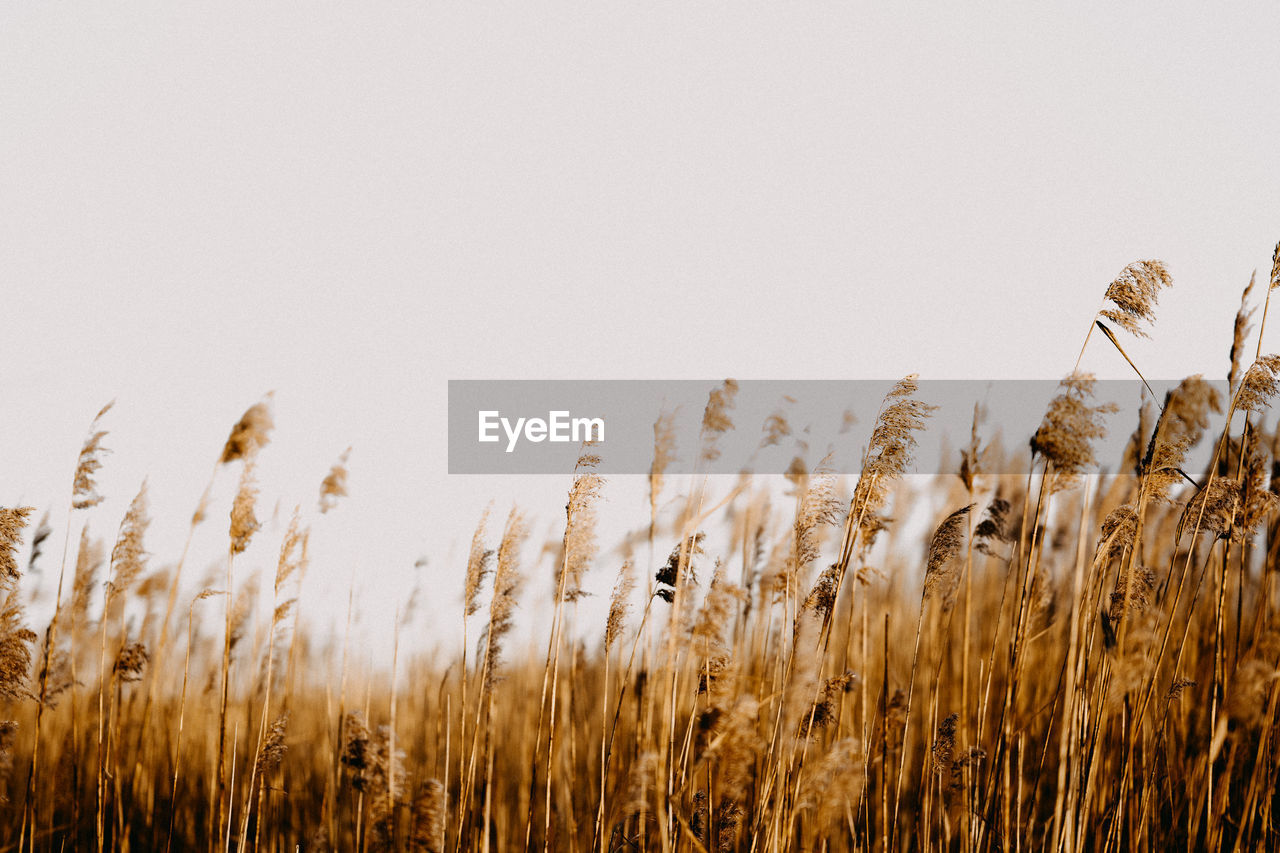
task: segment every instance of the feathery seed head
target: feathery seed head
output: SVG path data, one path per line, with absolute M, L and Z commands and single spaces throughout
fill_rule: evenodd
M 721 717 L 717 724 L 717 732 L 712 744 L 702 756 L 707 760 L 715 760 L 719 771 L 719 791 L 725 800 L 738 803 L 746 794 L 755 771 L 755 760 L 760 744 L 758 732 L 759 704 L 754 698 L 740 698 L 729 713 Z
M 98 576 L 105 563 L 105 547 L 101 541 L 92 540 L 89 535 L 89 528 L 86 523 L 81 532 L 73 581 L 71 600 L 69 606 L 69 617 L 74 630 L 83 625 L 87 617 L 90 598 L 98 582 Z
M 1007 518 L 1010 511 L 1010 503 L 997 495 L 988 505 L 980 521 L 973 531 L 976 550 L 989 555 L 993 554 L 991 542 L 1004 543 L 1012 542 L 1012 537 L 1007 528 Z
M 20 507 L 16 508 L 0 508 L 0 589 L 10 588 L 17 583 L 21 576 L 16 557 L 16 552 L 21 543 L 21 534 L 27 523 L 28 516 L 34 511 L 34 507 Z
M 362 711 L 348 711 L 344 717 L 341 730 L 343 747 L 340 758 L 342 765 L 354 773 L 360 774 L 370 765 L 371 757 L 369 748 L 371 736 Z
M 13 720 L 0 720 L 0 776 L 7 776 L 13 765 L 13 749 L 19 724 Z
M 1098 313 L 1100 317 L 1106 318 L 1135 336 L 1148 337 L 1147 333 L 1140 327 L 1139 322 L 1153 323 L 1154 319 L 1154 309 L 1161 289 L 1172 285 L 1172 280 L 1163 263 L 1157 260 L 1142 260 L 1126 266 L 1105 292 L 1104 299 L 1111 304 Z
M 253 610 L 253 604 L 259 593 L 259 573 L 255 571 L 242 585 L 232 604 L 230 632 L 228 643 L 233 652 L 245 635 L 250 616 Z
M 708 647 L 718 649 L 726 647 L 724 633 L 731 626 L 736 605 L 746 599 L 746 592 L 739 586 L 727 580 L 722 563 L 717 559 L 709 589 L 691 629 L 691 637 L 704 643 L 703 648 Z
M 654 440 L 654 449 L 649 478 L 651 507 L 656 507 L 664 483 L 666 470 L 675 459 L 676 449 L 674 420 L 675 412 L 662 412 L 653 424 Z
M 1215 476 L 1189 500 L 1179 522 L 1179 538 L 1183 530 L 1190 529 L 1193 533 L 1208 532 L 1219 538 L 1229 538 L 1239 521 L 1242 503 L 1240 485 L 1234 479 Z
M 886 521 L 879 513 L 885 502 L 890 485 L 904 474 L 911 463 L 917 442 L 913 434 L 924 429 L 926 420 L 936 408 L 914 398 L 919 389 L 915 374 L 911 374 L 898 381 L 885 397 L 870 438 L 858 482 L 851 502 L 850 513 L 854 518 L 860 518 L 859 531 L 864 549 L 869 548 Z
M 816 735 L 819 729 L 825 728 L 835 721 L 837 704 L 841 695 L 849 692 L 854 689 L 858 677 L 854 672 L 847 670 L 841 674 L 825 681 L 816 699 L 807 714 L 802 715 L 798 736 L 802 738 L 810 738 Z
M 491 689 L 497 678 L 497 669 L 501 662 L 502 642 L 512 626 L 517 595 L 522 579 L 518 567 L 519 552 L 528 534 L 527 522 L 514 506 L 508 517 L 498 551 L 486 638 L 488 653 L 485 662 L 485 688 Z
M 964 541 L 965 524 L 968 516 L 974 505 L 970 504 L 952 512 L 936 529 L 929 548 L 923 594 L 926 599 L 937 593 L 949 600 L 959 579 L 958 574 L 952 567 L 954 559 Z
M 1260 413 L 1269 407 L 1271 400 L 1280 389 L 1280 354 L 1267 354 L 1259 357 L 1245 373 L 1236 394 L 1234 409 Z
M 1137 512 L 1131 504 L 1124 504 L 1111 511 L 1105 518 L 1101 527 L 1101 537 L 1098 543 L 1095 555 L 1095 561 L 1101 563 L 1131 547 L 1137 534 L 1138 522 Z
M 290 712 L 285 711 L 271 724 L 259 750 L 256 760 L 256 770 L 259 775 L 264 775 L 271 772 L 279 765 L 287 750 L 287 746 L 285 742 L 286 730 Z
M 141 680 L 143 671 L 149 659 L 149 654 L 145 645 L 140 641 L 124 646 L 117 655 L 113 668 L 113 673 L 123 682 L 135 682 Z
M 833 563 L 819 575 L 810 592 L 803 602 L 802 609 L 813 612 L 825 622 L 835 606 L 838 589 L 839 571 L 839 565 Z
M 1118 623 L 1126 613 L 1142 613 L 1150 604 L 1156 581 L 1155 572 L 1149 568 L 1136 566 L 1131 570 L 1122 570 L 1117 578 L 1116 587 L 1110 598 L 1110 615 L 1112 623 Z
M 73 509 L 85 509 L 99 504 L 103 499 L 97 492 L 93 477 L 102 464 L 101 457 L 109 452 L 101 443 L 107 432 L 98 428 L 99 422 L 114 405 L 114 400 L 105 405 L 97 414 L 90 426 L 89 434 L 81 448 L 74 477 L 72 505 Z
M 264 399 L 250 407 L 233 427 L 225 444 L 219 462 L 225 464 L 251 456 L 269 442 L 269 433 L 274 425 L 270 407 L 272 396 L 269 392 Z
M 693 796 L 694 809 L 690 822 L 690 829 L 700 845 L 705 849 L 708 843 L 709 817 L 709 809 L 707 792 L 699 790 Z
M 573 601 L 584 595 L 582 584 L 586 572 L 597 551 L 596 532 L 596 506 L 605 480 L 593 470 L 599 465 L 599 457 L 586 451 L 587 443 L 578 460 L 566 507 L 566 525 L 562 543 L 562 560 L 557 570 L 557 589 L 562 591 L 563 601 Z
M 274 584 L 274 592 L 278 598 L 286 582 L 305 567 L 306 547 L 309 531 L 301 527 L 299 511 L 296 507 L 281 544 Z
M 968 446 L 961 451 L 961 462 L 958 474 L 967 491 L 972 493 L 976 477 L 982 473 L 982 466 L 987 450 L 982 447 L 979 435 L 979 426 L 985 416 L 985 411 L 981 403 L 975 403 L 971 426 L 970 442 Z
M 426 781 L 413 802 L 410 827 L 410 853 L 445 853 L 445 834 L 447 815 L 447 795 L 444 785 L 438 780 L 433 778 Z
M 23 607 L 15 587 L 8 594 L 0 611 L 0 697 L 10 702 L 33 696 L 26 684 L 33 657 L 33 647 L 38 639 L 37 635 L 23 624 L 24 618 Z
M 477 612 L 480 606 L 479 596 L 485 577 L 489 574 L 494 551 L 484 547 L 485 530 L 491 507 L 485 509 L 473 535 L 469 553 L 464 586 L 464 615 L 470 616 Z
M 605 648 L 607 653 L 621 636 L 624 629 L 624 624 L 631 594 L 636 586 L 636 580 L 632 561 L 626 560 L 620 568 L 612 595 L 605 631 Z
M 349 446 L 340 456 L 323 480 L 320 488 L 319 499 L 319 509 L 322 514 L 335 507 L 339 498 L 347 496 L 347 463 L 351 450 Z
M 1272 464 L 1266 447 L 1259 441 L 1252 441 L 1247 444 L 1245 463 L 1241 484 L 1241 513 L 1237 519 L 1240 535 L 1244 537 L 1252 536 L 1268 519 L 1280 501 L 1280 497 L 1270 490 L 1270 469 Z
M 808 484 L 803 496 L 793 525 L 794 545 L 788 570 L 798 577 L 820 554 L 820 536 L 822 527 L 836 524 L 840 517 L 841 503 L 837 490 L 837 479 L 835 473 L 823 461 L 807 477 Z
M 955 748 L 955 737 L 958 725 L 959 713 L 951 713 L 939 725 L 932 747 L 933 769 L 935 775 L 940 776 L 950 772 Z
M 244 466 L 235 498 L 231 509 L 229 533 L 231 554 L 239 554 L 245 551 L 253 535 L 259 529 L 260 524 L 255 514 L 255 504 L 258 492 L 255 480 L 253 458 L 248 457 Z
M 732 429 L 734 425 L 729 415 L 734 406 L 734 399 L 738 390 L 738 383 L 732 379 L 725 379 L 721 386 L 711 391 L 704 412 L 702 423 L 702 459 L 712 461 L 719 458 L 720 452 L 716 444 L 718 437 L 725 432 Z
M 1183 691 L 1190 687 L 1197 686 L 1196 680 L 1179 677 L 1174 680 L 1166 694 L 1166 702 L 1171 702 L 1179 699 Z
M 696 580 L 693 564 L 693 557 L 704 553 L 701 546 L 706 534 L 700 531 L 693 534 L 681 543 L 673 547 L 666 562 L 655 574 L 655 580 L 661 586 L 654 594 L 670 604 L 674 601 L 676 589 L 687 579 Z
M 762 429 L 762 437 L 759 447 L 763 448 L 778 445 L 783 438 L 791 435 L 791 428 L 784 411 L 780 409 L 768 415 Z
M 1092 441 L 1105 437 L 1106 428 L 1101 416 L 1116 411 L 1114 404 L 1090 405 L 1095 381 L 1093 375 L 1076 372 L 1064 378 L 1060 384 L 1061 391 L 1052 401 L 1030 444 L 1033 453 L 1042 456 L 1052 464 L 1056 473 L 1062 476 L 1064 485 L 1070 484 L 1075 477 L 1096 464 Z
M 1232 342 L 1229 353 L 1230 367 L 1228 378 L 1228 392 L 1234 394 L 1240 374 L 1241 364 L 1241 359 L 1248 337 L 1252 330 L 1252 318 L 1255 311 L 1248 303 L 1256 282 L 1256 269 L 1241 295 L 1241 303 L 1234 321 Z
M 1164 407 L 1153 431 L 1142 464 L 1142 469 L 1148 476 L 1148 492 L 1155 501 L 1168 500 L 1169 490 L 1183 479 L 1182 469 L 1187 454 L 1201 439 L 1210 422 L 1209 413 L 1222 413 L 1222 401 L 1220 393 L 1199 375 L 1193 375 L 1183 380 L 1166 398 Z
M 108 598 L 113 599 L 126 592 L 132 584 L 145 570 L 147 555 L 144 546 L 144 536 L 149 524 L 146 481 L 144 481 L 121 523 L 117 540 L 112 550 Z

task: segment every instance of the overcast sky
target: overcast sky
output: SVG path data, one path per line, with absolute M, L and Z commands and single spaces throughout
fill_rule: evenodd
M 1129 261 L 1164 259 L 1176 284 L 1162 295 L 1155 337 L 1130 352 L 1152 375 L 1222 374 L 1240 290 L 1280 238 L 1280 55 L 1273 46 L 1280 19 L 1275 3 L 713 4 L 414 4 L 6 4 L 0 11 L 0 262 L 5 324 L 0 339 L 0 503 L 51 507 L 59 538 L 74 459 L 93 412 L 115 397 L 101 488 L 111 499 L 88 516 L 95 530 L 109 536 L 142 477 L 150 477 L 157 563 L 171 560 L 231 423 L 267 390 L 274 390 L 278 428 L 262 462 L 264 501 L 312 508 L 319 479 L 350 444 L 351 498 L 316 524 L 312 594 L 342 598 L 355 565 L 371 612 L 394 607 L 424 553 L 435 614 L 457 614 L 457 552 L 489 498 L 500 516 L 514 499 L 530 504 L 547 531 L 559 521 L 567 479 L 450 478 L 446 472 L 446 381 L 452 378 L 894 378 L 911 370 L 933 378 L 1057 378 L 1070 369 L 1106 285 Z M 1127 376 L 1114 351 L 1095 346 L 1084 363 L 1103 376 Z M 220 519 L 196 545 L 211 558 L 221 547 Z M 617 483 L 614 506 L 630 508 L 636 484 Z M 223 473 L 219 496 L 228 499 L 235 474 Z

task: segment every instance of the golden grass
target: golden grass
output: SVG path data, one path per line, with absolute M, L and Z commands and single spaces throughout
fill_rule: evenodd
M 396 653 L 383 669 L 352 666 L 347 637 L 319 637 L 298 627 L 297 588 L 305 581 L 309 535 L 296 516 L 282 539 L 264 630 L 248 632 L 253 581 L 236 576 L 236 558 L 259 532 L 253 465 L 273 426 L 269 399 L 252 406 L 235 425 L 213 468 L 241 479 L 233 506 L 211 514 L 207 488 L 189 528 L 229 516 L 221 579 L 194 591 L 181 581 L 185 547 L 170 575 L 149 571 L 145 485 L 109 544 L 67 527 L 52 619 L 40 635 L 25 625 L 19 556 L 31 508 L 0 509 L 0 842 L 7 850 L 518 851 L 1258 850 L 1280 848 L 1276 811 L 1280 778 L 1280 610 L 1275 581 L 1280 549 L 1280 436 L 1260 423 L 1280 384 L 1280 356 L 1241 357 L 1251 328 L 1250 282 L 1233 327 L 1228 400 L 1194 376 L 1142 417 L 1119 476 L 1093 475 L 1094 443 L 1108 424 L 1089 377 L 1071 370 L 1030 442 L 1033 464 L 1026 476 L 1002 476 L 978 408 L 957 478 L 902 482 L 930 414 L 910 376 L 894 386 L 877 415 L 859 475 L 846 483 L 820 464 L 793 464 L 785 484 L 745 477 L 723 492 L 704 475 L 674 476 L 671 418 L 657 420 L 647 517 L 613 550 L 596 541 L 595 507 L 605 485 L 589 447 L 578 463 L 550 564 L 529 558 L 527 515 L 515 509 L 494 533 L 485 512 L 470 543 L 456 623 L 463 649 L 457 660 L 401 655 L 400 630 L 413 605 L 396 614 Z M 1128 360 L 1116 331 L 1143 335 L 1170 275 L 1159 261 L 1141 261 L 1112 281 L 1093 326 Z M 544 649 L 509 649 L 516 608 L 535 571 L 556 589 Z M 73 516 L 100 504 L 93 476 L 103 463 L 102 411 L 91 425 L 68 496 Z M 731 428 L 735 382 L 713 391 L 703 419 L 699 465 L 717 458 L 717 437 Z M 617 573 L 606 617 L 593 626 L 579 607 L 586 573 Z M 925 548 L 893 524 L 917 499 L 943 506 Z M 345 452 L 320 485 L 321 513 L 346 495 Z M 1213 459 L 1203 471 L 1186 471 L 1189 449 L 1208 440 Z M 766 433 L 778 442 L 790 427 L 775 414 Z M 1280 283 L 1280 246 L 1266 298 Z

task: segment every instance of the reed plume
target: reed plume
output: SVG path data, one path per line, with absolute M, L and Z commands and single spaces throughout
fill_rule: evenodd
M 598 456 L 584 448 L 577 462 L 566 508 L 566 524 L 562 544 L 562 560 L 556 574 L 557 595 L 563 601 L 574 601 L 583 595 L 582 585 L 585 574 L 597 551 L 596 536 L 596 507 L 605 480 L 594 471 L 600 461 Z
M 1252 318 L 1256 309 L 1249 306 L 1250 298 L 1256 283 L 1256 269 L 1241 295 L 1241 303 L 1234 320 L 1232 341 L 1229 353 L 1230 368 L 1228 375 L 1228 390 L 1232 395 L 1236 390 L 1240 376 L 1242 358 L 1246 342 L 1252 330 Z
M 762 428 L 762 436 L 759 446 L 761 448 L 776 446 L 785 438 L 792 434 L 791 427 L 784 411 L 780 409 L 771 413 L 766 419 Z
M 447 799 L 445 787 L 439 780 L 434 778 L 426 781 L 414 800 L 411 820 L 410 853 L 445 853 L 445 833 L 447 814 Z
M 102 465 L 102 456 L 109 452 L 101 443 L 107 432 L 99 428 L 100 421 L 114 405 L 114 400 L 105 405 L 97 414 L 91 424 L 89 434 L 81 448 L 74 476 L 72 505 L 73 509 L 85 509 L 98 505 L 103 499 L 97 492 L 94 476 Z
M 347 464 L 351 450 L 347 447 L 322 481 L 319 494 L 319 509 L 322 514 L 328 512 L 336 506 L 339 498 L 347 496 L 347 479 L 348 475 Z
M 257 751 L 255 771 L 260 777 L 264 776 L 277 768 L 283 759 L 287 750 L 286 736 L 289 717 L 289 712 L 285 711 L 273 721 L 267 731 L 266 737 Z
M 897 382 L 885 397 L 870 438 L 849 510 L 849 517 L 856 521 L 863 548 L 869 548 L 884 525 L 884 520 L 879 514 L 886 500 L 890 486 L 906 472 L 912 461 L 917 442 L 915 434 L 924 429 L 926 420 L 936 408 L 915 398 L 919 388 L 916 375 L 908 375 Z
M 519 569 L 519 552 L 528 534 L 527 524 L 521 513 L 513 507 L 509 514 L 498 550 L 490 609 L 490 616 L 485 636 L 486 653 L 484 657 L 485 689 L 492 689 L 502 657 L 503 641 L 512 628 L 518 592 L 523 580 Z
M 234 425 L 225 443 L 219 461 L 222 465 L 252 456 L 269 442 L 269 434 L 274 425 L 271 409 L 271 393 L 266 398 L 250 407 Z
M 35 697 L 28 685 L 28 677 L 33 659 L 34 649 L 38 636 L 24 624 L 24 608 L 15 587 L 5 591 L 3 603 L 0 607 L 0 697 L 9 702 Z
M 1157 260 L 1143 260 L 1127 265 L 1108 287 L 1104 295 L 1104 301 L 1110 304 L 1099 311 L 1098 317 L 1109 320 L 1131 334 L 1140 337 L 1150 337 L 1140 324 L 1154 322 L 1154 311 L 1160 290 L 1173 284 L 1171 278 L 1163 263 Z
M 72 581 L 72 590 L 68 608 L 68 614 L 73 631 L 87 624 L 90 598 L 97 584 L 99 574 L 105 565 L 105 548 L 102 542 L 94 540 L 90 537 L 88 524 L 82 528 L 78 546 L 76 564 Z
M 1182 469 L 1188 452 L 1199 443 L 1209 425 L 1210 413 L 1222 413 L 1222 402 L 1220 393 L 1198 374 L 1186 378 L 1168 395 L 1145 452 L 1141 467 L 1147 478 L 1147 492 L 1154 501 L 1167 500 L 1171 488 L 1183 480 L 1191 480 Z
M 830 467 L 821 462 L 807 477 L 807 486 L 800 501 L 793 526 L 794 545 L 788 570 L 798 579 L 801 572 L 820 556 L 821 546 L 821 532 L 824 527 L 836 524 L 840 520 L 841 500 L 837 487 L 837 478 Z
M 1011 508 L 1009 502 L 1002 497 L 996 496 L 990 502 L 985 510 L 981 519 L 974 529 L 973 534 L 975 549 L 984 554 L 993 555 L 994 543 L 1009 543 L 1014 538 L 1008 528 L 1008 515 Z
M 713 461 L 719 458 L 720 452 L 717 441 L 719 436 L 733 428 L 733 422 L 730 416 L 738 389 L 738 383 L 732 379 L 725 379 L 721 386 L 711 391 L 704 411 L 701 428 L 702 442 L 701 456 L 703 460 Z
M 636 586 L 634 567 L 631 560 L 623 562 L 613 589 L 606 624 L 604 639 L 606 652 L 611 649 L 623 633 L 630 597 Z
M 1244 374 L 1234 400 L 1234 410 L 1241 410 L 1261 414 L 1269 407 L 1271 399 L 1280 391 L 1280 355 L 1271 354 L 1258 357 Z
M 472 616 L 480 609 L 480 593 L 485 579 L 491 571 L 494 550 L 485 548 L 484 541 L 490 508 L 486 507 L 473 535 L 468 556 L 464 585 L 464 616 Z
M 239 554 L 244 552 L 253 536 L 261 526 L 256 516 L 255 509 L 258 492 L 255 476 L 253 457 L 248 457 L 243 468 L 231 511 L 229 531 L 231 554 Z
M 138 642 L 123 646 L 117 654 L 113 667 L 113 675 L 122 682 L 136 682 L 142 679 L 143 671 L 150 657 L 145 644 Z
M 656 514 L 657 503 L 665 482 L 666 471 L 676 459 L 676 436 L 674 422 L 675 414 L 671 412 L 662 412 L 653 424 L 654 446 L 649 475 L 649 491 L 651 510 L 651 516 Z
M 673 603 L 677 588 L 686 580 L 696 581 L 693 562 L 695 556 L 703 554 L 702 544 L 706 533 L 699 531 L 687 537 L 673 548 L 664 564 L 655 574 L 655 580 L 659 586 L 654 594 L 668 603 Z M 682 554 L 684 563 L 682 573 L 681 569 Z
M 27 523 L 28 516 L 35 510 L 31 507 L 19 507 L 17 508 L 0 508 L 0 585 L 7 589 L 16 584 L 21 576 L 16 553 L 21 544 L 21 534 Z
M 110 578 L 107 597 L 108 604 L 122 596 L 145 571 L 148 555 L 145 549 L 144 538 L 149 525 L 147 487 L 144 481 L 122 521 L 117 539 L 111 553 L 110 564 Z
M 945 600 L 949 601 L 954 594 L 959 578 L 953 567 L 955 558 L 963 544 L 968 515 L 973 508 L 973 504 L 954 510 L 936 529 L 929 547 L 925 577 L 923 595 L 927 598 L 938 594 Z
M 1030 443 L 1033 454 L 1040 456 L 1053 465 L 1053 470 L 1063 485 L 1073 483 L 1079 475 L 1096 466 L 1097 462 L 1093 446 L 1095 440 L 1105 437 L 1106 427 L 1103 416 L 1117 410 L 1114 404 L 1091 405 L 1095 381 L 1092 375 L 1077 372 L 1069 375 L 1060 382 L 1060 391 L 1051 402 L 1042 421 Z

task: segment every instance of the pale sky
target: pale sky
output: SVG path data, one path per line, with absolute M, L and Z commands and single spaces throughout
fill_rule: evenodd
M 111 499 L 88 516 L 95 531 L 110 536 L 143 476 L 150 478 L 156 563 L 169 562 L 230 425 L 267 390 L 274 390 L 278 429 L 261 462 L 265 502 L 311 507 L 328 465 L 351 444 L 351 498 L 317 523 L 311 595 L 342 598 L 355 565 L 370 613 L 393 608 L 426 553 L 431 614 L 457 614 L 459 553 L 489 498 L 499 516 L 517 499 L 550 531 L 559 521 L 567 478 L 459 478 L 446 475 L 446 381 L 452 378 L 898 378 L 1057 378 L 1070 369 L 1107 283 L 1131 260 L 1162 258 L 1176 282 L 1161 298 L 1154 338 L 1129 350 L 1151 375 L 1223 374 L 1238 294 L 1255 267 L 1265 276 L 1279 232 L 1280 8 L 1273 3 L 729 4 L 416 4 L 6 4 L 0 11 L 0 271 L 4 297 L 0 503 L 51 507 L 59 544 L 75 457 L 92 414 L 115 397 L 101 488 Z M 1114 351 L 1094 346 L 1084 364 L 1104 376 L 1128 375 Z M 613 504 L 631 514 L 638 484 L 617 484 Z M 221 549 L 219 519 L 198 543 L 211 556 Z M 270 572 L 274 542 L 256 560 Z

